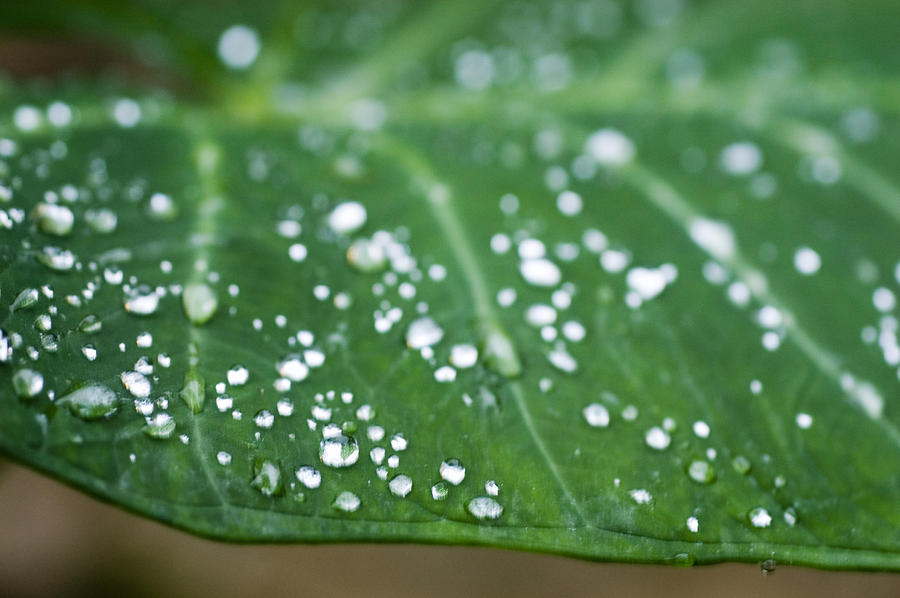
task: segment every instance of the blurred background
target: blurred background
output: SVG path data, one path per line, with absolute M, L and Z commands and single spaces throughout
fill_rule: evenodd
M 179 597 L 198 596 L 267 596 L 391 597 L 496 596 L 610 596 L 679 598 L 688 596 L 897 598 L 900 594 L 900 574 L 830 572 L 779 566 L 774 573 L 764 576 L 757 565 L 723 565 L 682 569 L 671 567 L 593 563 L 558 557 L 482 548 L 403 545 L 232 545 L 208 541 L 143 519 L 97 501 L 59 483 L 7 461 L 0 461 L 0 596 L 11 598 L 38 596 L 70 597 L 91 596 Z

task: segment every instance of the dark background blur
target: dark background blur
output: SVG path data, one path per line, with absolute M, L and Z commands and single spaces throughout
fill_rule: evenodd
M 35 596 L 133 596 L 140 597 L 251 596 L 406 597 L 550 596 L 705 597 L 811 597 L 900 598 L 900 574 L 828 572 L 802 568 L 779 567 L 774 574 L 764 576 L 757 565 L 723 565 L 682 569 L 671 567 L 593 563 L 557 557 L 482 548 L 402 545 L 230 545 L 201 539 L 135 516 L 99 502 L 61 484 L 4 460 L 0 465 L 0 596 L 12 598 Z

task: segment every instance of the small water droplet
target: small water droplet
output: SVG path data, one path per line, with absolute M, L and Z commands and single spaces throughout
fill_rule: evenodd
M 13 376 L 12 381 L 15 392 L 20 398 L 27 399 L 32 398 L 39 394 L 43 389 L 44 385 L 44 376 L 39 372 L 32 369 L 25 368 L 17 371 Z
M 439 472 L 442 479 L 457 487 L 465 479 L 466 471 L 465 467 L 456 458 L 451 458 L 443 461 L 439 468 Z
M 535 286 L 544 287 L 552 287 L 558 285 L 561 279 L 561 273 L 559 269 L 555 264 L 544 258 L 538 258 L 536 259 L 526 259 L 521 262 L 520 267 L 520 272 L 526 282 Z
M 235 365 L 227 371 L 226 378 L 229 385 L 234 386 L 243 386 L 247 381 L 249 376 L 249 372 L 247 368 L 241 365 Z
M 457 368 L 461 369 L 465 369 L 473 367 L 477 361 L 478 357 L 478 350 L 474 345 L 468 344 L 458 344 L 451 347 L 450 363 Z
M 267 410 L 260 410 L 254 417 L 254 422 L 257 427 L 264 429 L 269 429 L 273 426 L 275 418 L 274 414 Z
M 747 475 L 751 469 L 751 463 L 745 456 L 741 455 L 736 455 L 732 461 L 732 465 L 736 472 L 743 475 Z
M 648 446 L 656 450 L 664 450 L 669 447 L 671 441 L 671 437 L 662 427 L 654 426 L 647 431 L 645 435 L 645 441 Z
M 305 380 L 309 373 L 309 367 L 303 361 L 300 355 L 291 353 L 284 357 L 277 365 L 277 369 L 280 375 L 289 380 L 295 382 L 299 382 Z
M 153 416 L 148 418 L 143 430 L 146 435 L 152 438 L 161 439 L 169 439 L 175 431 L 176 425 L 175 419 L 167 413 L 161 412 Z
M 268 460 L 262 460 L 254 462 L 254 477 L 251 482 L 251 486 L 260 492 L 263 496 L 270 497 L 280 494 L 282 490 L 281 475 L 281 471 L 277 464 Z
M 392 494 L 402 498 L 407 496 L 412 489 L 413 483 L 409 477 L 403 474 L 399 474 L 392 479 L 389 483 L 389 488 Z
M 141 285 L 126 292 L 124 298 L 124 307 L 127 312 L 138 315 L 150 315 L 156 312 L 158 307 L 160 298 L 156 291 L 147 285 Z
M 216 459 L 220 465 L 225 466 L 229 465 L 232 461 L 232 457 L 231 454 L 225 451 L 219 451 L 216 455 Z
M 754 507 L 748 514 L 748 519 L 753 526 L 757 528 L 768 528 L 772 521 L 772 517 L 766 509 L 762 507 Z
M 359 455 L 359 447 L 356 441 L 353 437 L 340 434 L 331 438 L 323 439 L 320 443 L 319 458 L 327 466 L 338 468 L 349 467 L 357 462 Z
M 493 498 L 489 497 L 476 497 L 469 501 L 467 505 L 467 509 L 471 515 L 480 520 L 495 520 L 502 516 L 503 510 L 503 506 Z
M 431 495 L 434 500 L 439 501 L 446 499 L 449 493 L 449 487 L 447 483 L 442 481 L 433 485 L 431 489 Z
M 37 256 L 38 261 L 52 270 L 63 272 L 71 270 L 74 266 L 78 258 L 69 250 L 51 246 L 46 246 Z
M 295 473 L 297 480 L 307 488 L 310 489 L 316 489 L 320 487 L 322 478 L 321 473 L 311 466 L 301 466 Z
M 358 510 L 360 505 L 359 497 L 351 492 L 345 491 L 338 494 L 331 506 L 337 510 L 347 513 L 352 513 Z
M 369 273 L 378 272 L 382 270 L 387 266 L 388 258 L 384 245 L 373 240 L 367 239 L 361 239 L 356 241 L 348 248 L 347 255 L 348 263 L 356 269 L 362 272 Z
M 610 422 L 610 416 L 606 407 L 598 403 L 592 403 L 583 409 L 583 414 L 586 421 L 591 427 L 607 427 Z
M 716 480 L 716 475 L 715 471 L 710 463 L 704 460 L 694 460 L 687 466 L 687 472 L 690 478 L 694 481 L 701 484 L 710 484 Z
M 412 322 L 409 327 L 406 334 L 406 343 L 408 348 L 417 350 L 437 344 L 443 337 L 444 332 L 431 317 L 422 317 Z
M 134 397 L 141 398 L 149 396 L 151 389 L 151 384 L 144 374 L 136 371 L 122 372 L 120 377 L 123 385 Z
M 88 314 L 78 323 L 78 330 L 87 334 L 94 334 L 100 332 L 102 329 L 102 322 L 96 314 Z
M 336 206 L 329 216 L 328 221 L 329 226 L 338 234 L 351 234 L 361 228 L 365 223 L 367 219 L 367 213 L 365 207 L 358 202 L 352 201 L 347 201 Z

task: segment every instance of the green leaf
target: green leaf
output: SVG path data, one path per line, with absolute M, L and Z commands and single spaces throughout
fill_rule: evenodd
M 390 2 L 324 5 L 216 3 L 96 2 L 45 2 L 0 7 L 0 22 L 15 30 L 103 41 L 147 66 L 113 64 L 102 78 L 86 73 L 2 84 L 0 100 L 0 248 L 0 447 L 10 456 L 114 503 L 199 534 L 238 541 L 410 541 L 491 545 L 601 559 L 682 564 L 768 560 L 833 568 L 900 569 L 900 422 L 896 294 L 900 291 L 900 180 L 895 169 L 900 137 L 896 3 L 794 2 Z

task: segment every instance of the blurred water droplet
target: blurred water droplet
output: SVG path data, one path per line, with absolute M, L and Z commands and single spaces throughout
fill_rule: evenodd
M 12 380 L 13 386 L 16 393 L 20 398 L 26 399 L 33 398 L 41 392 L 44 386 L 44 376 L 39 372 L 32 369 L 25 368 L 19 370 L 13 375 Z
M 343 491 L 335 499 L 332 505 L 336 510 L 351 513 L 356 511 L 359 509 L 361 502 L 358 496 L 353 493 L 348 491 Z
M 146 435 L 152 438 L 161 439 L 167 439 L 171 437 L 175 430 L 176 426 L 175 420 L 168 413 L 160 412 L 153 416 L 148 418 L 145 426 L 143 430 Z
M 182 302 L 184 311 L 188 319 L 195 325 L 202 325 L 209 321 L 215 313 L 218 306 L 218 302 L 216 294 L 210 286 L 204 283 L 192 283 L 185 286 L 182 293 Z
M 389 483 L 389 488 L 392 494 L 402 498 L 407 496 L 410 492 L 412 490 L 413 484 L 412 480 L 407 476 L 403 474 L 399 474 L 392 479 Z
M 456 458 L 451 458 L 443 461 L 439 468 L 439 472 L 442 479 L 457 487 L 465 479 L 466 471 L 465 467 Z
M 68 405 L 70 411 L 76 416 L 86 420 L 94 420 L 111 416 L 117 411 L 118 399 L 115 393 L 108 387 L 98 384 L 92 384 L 78 389 L 59 399 L 57 403 Z
M 422 317 L 412 322 L 409 327 L 406 334 L 406 343 L 409 348 L 416 350 L 435 345 L 443 338 L 444 332 L 431 317 Z
M 489 497 L 476 497 L 469 501 L 467 505 L 467 509 L 471 515 L 480 520 L 497 520 L 502 514 L 504 509 L 502 505 L 493 498 Z

